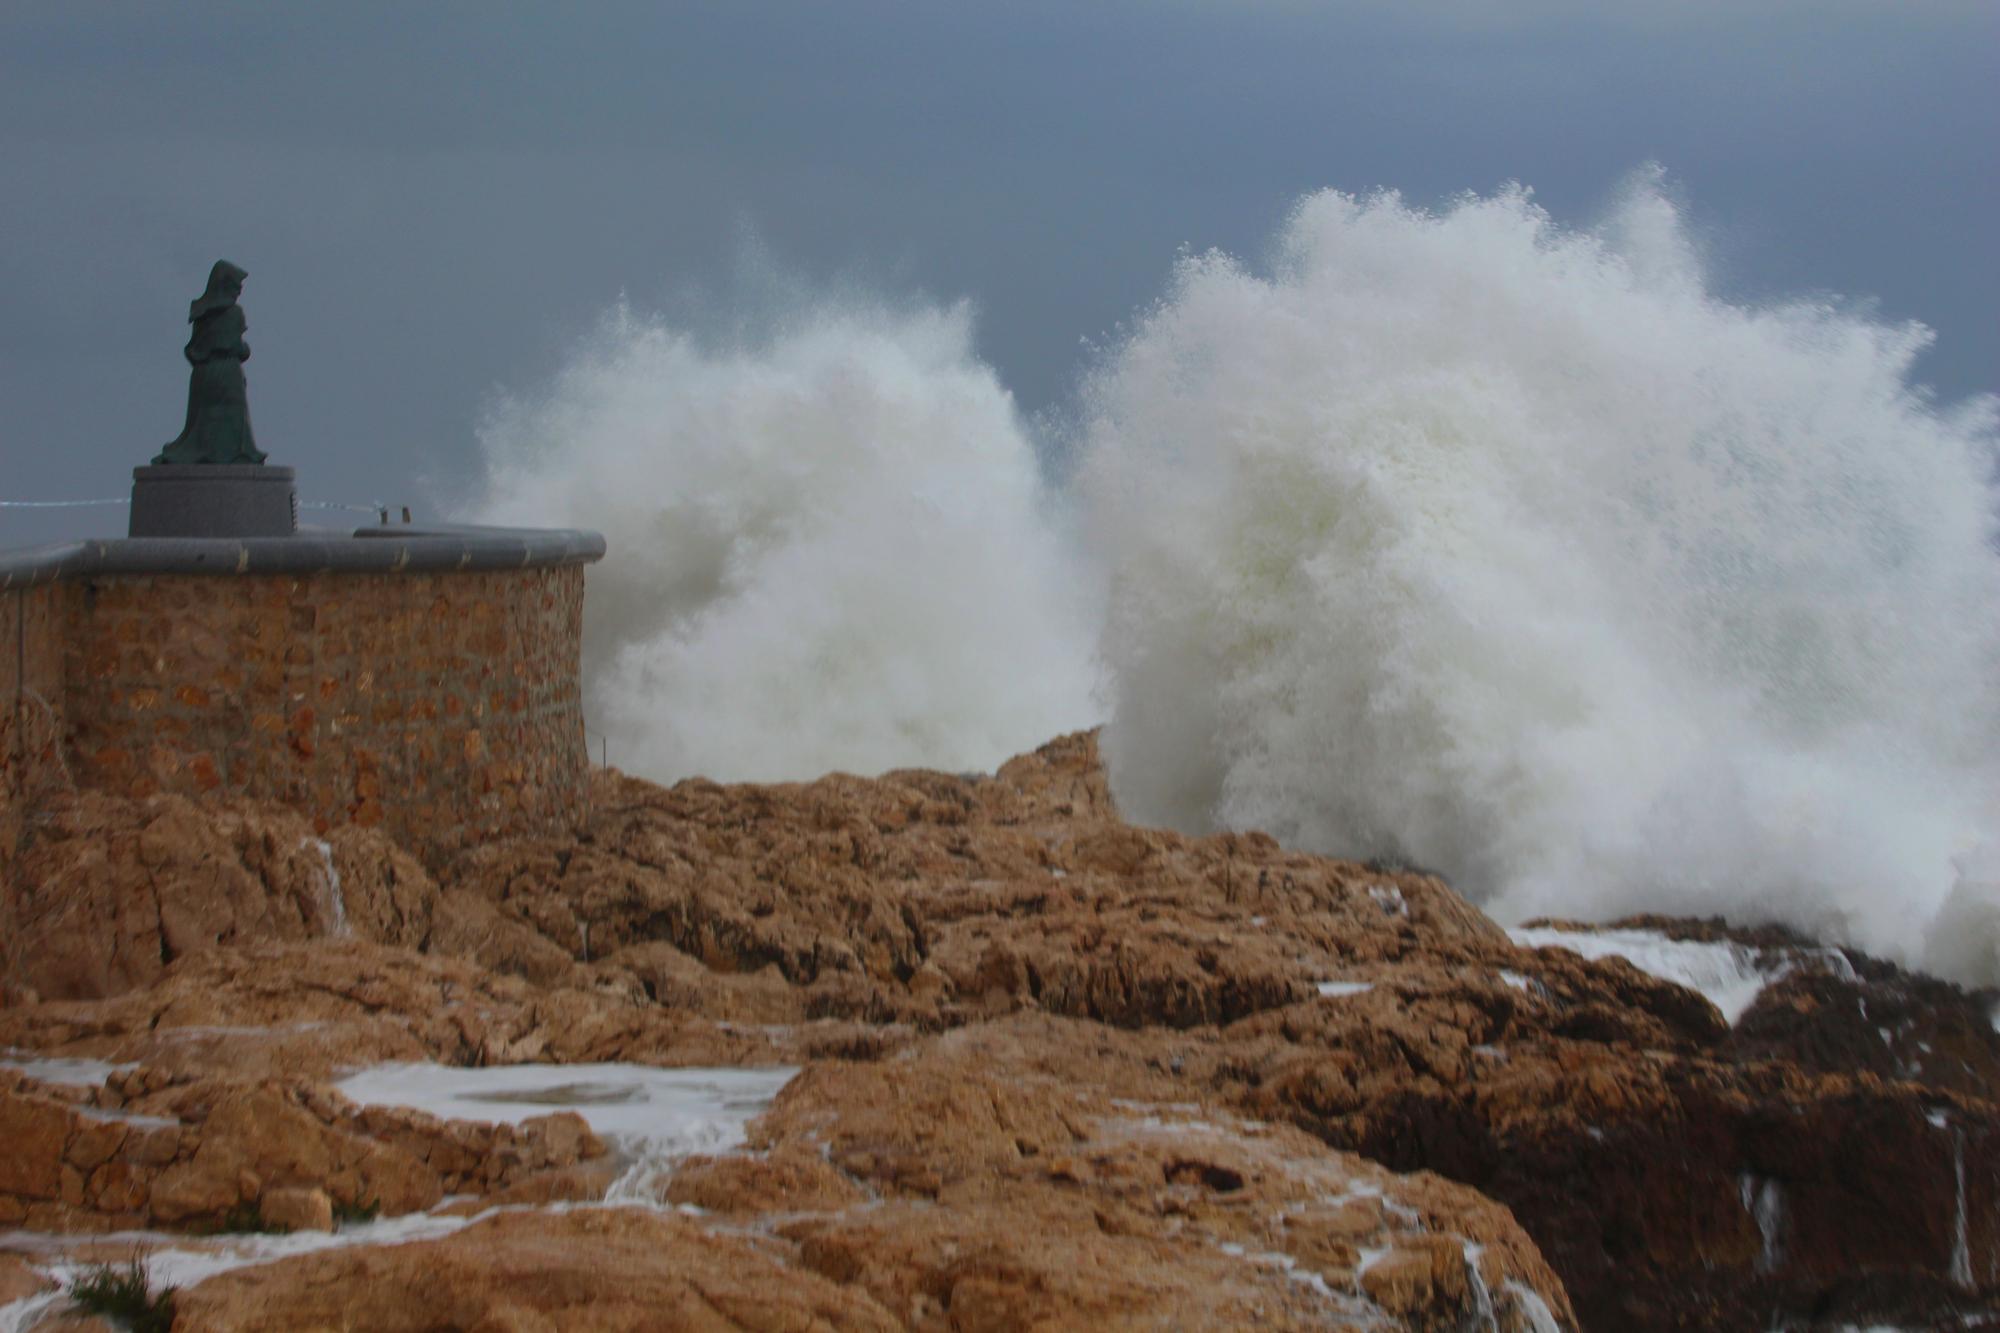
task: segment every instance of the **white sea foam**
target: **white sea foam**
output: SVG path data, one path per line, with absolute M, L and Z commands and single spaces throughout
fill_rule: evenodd
M 1948 1275 L 1953 1284 L 1963 1290 L 1973 1290 L 1976 1286 L 1972 1271 L 1969 1233 L 1965 1153 L 1965 1137 L 1962 1129 L 1946 1120 L 1944 1126 L 1952 1137 L 1955 1185 L 1954 1239 Z
M 102 1086 L 112 1075 L 136 1068 L 135 1064 L 117 1064 L 88 1058 L 45 1058 L 22 1052 L 0 1052 L 0 1067 L 17 1070 L 44 1083 L 80 1086 Z
M 1524 1321 L 1531 1333 L 1560 1333 L 1561 1326 L 1544 1299 L 1536 1291 L 1515 1279 L 1509 1278 L 1503 1284 L 1503 1292 L 1513 1300 L 1519 1317 Z
M 745 1126 L 797 1072 L 794 1068 L 664 1068 L 627 1064 L 524 1065 L 463 1068 L 420 1063 L 378 1065 L 347 1076 L 334 1086 L 356 1104 L 406 1107 L 447 1119 L 512 1124 L 564 1110 L 576 1111 L 601 1137 L 628 1144 L 649 1144 L 688 1152 L 726 1150 L 742 1144 Z
M 1787 1209 L 1782 1187 L 1778 1181 L 1745 1173 L 1739 1176 L 1739 1196 L 1745 1211 L 1751 1213 L 1759 1231 L 1761 1246 L 1757 1267 L 1758 1272 L 1769 1273 L 1777 1271 L 1785 1259 L 1784 1240 L 1787 1224 Z
M 1515 943 L 1527 948 L 1562 947 L 1591 959 L 1622 958 L 1644 972 L 1696 991 L 1711 1001 L 1729 1024 L 1734 1025 L 1763 989 L 1796 965 L 1794 960 L 1727 941 L 1708 942 L 1675 940 L 1653 931 L 1632 929 L 1572 931 L 1549 928 L 1516 928 L 1508 932 Z
M 1461 1238 L 1461 1247 L 1474 1305 L 1471 1322 L 1474 1328 L 1498 1328 L 1492 1296 L 1480 1266 L 1485 1247 Z
M 1677 209 L 1647 175 L 1592 230 L 1564 230 L 1516 188 L 1426 213 L 1395 198 L 1315 194 L 1300 203 L 1262 269 L 1216 253 L 1186 256 L 1162 299 L 1098 356 L 1078 402 L 1074 486 L 1053 495 L 1006 391 L 974 352 L 965 308 L 886 310 L 844 298 L 801 302 L 766 334 L 718 342 L 618 309 L 546 387 L 503 403 L 482 429 L 488 484 L 463 515 L 494 522 L 577 523 L 607 530 L 614 554 L 592 573 L 585 667 L 592 725 L 613 735 L 614 761 L 653 777 L 793 778 L 914 763 L 973 769 L 1103 715 L 1113 792 L 1129 817 L 1189 829 L 1262 828 L 1303 849 L 1398 859 L 1439 869 L 1503 920 L 1657 912 L 1771 920 L 1968 982 L 2000 981 L 2000 713 L 2000 563 L 1994 548 L 1995 401 L 1937 404 L 1911 378 L 1929 332 L 1822 298 L 1749 306 L 1717 294 Z M 1074 510 L 1086 555 L 1077 556 L 1053 515 Z
M 309 839 L 308 843 L 315 851 L 321 862 L 326 884 L 331 934 L 344 937 L 352 933 L 347 916 L 341 880 L 330 843 L 321 839 Z
M 1296 208 L 1267 271 L 1212 253 L 1185 258 L 1166 297 L 1104 358 L 1088 388 L 1080 482 L 1112 588 L 1103 640 L 1113 711 L 1104 742 L 1114 794 L 1129 817 L 1191 829 L 1265 828 L 1292 846 L 1434 866 L 1507 921 L 1543 913 L 1600 919 L 1637 910 L 1769 919 L 1967 980 L 2000 979 L 2000 875 L 1962 876 L 1952 864 L 1992 827 L 2000 730 L 2000 569 L 1993 538 L 1994 401 L 1940 408 L 1909 380 L 1929 333 L 1820 300 L 1749 308 L 1716 295 L 1675 206 L 1643 179 L 1595 231 L 1564 231 L 1517 189 L 1427 213 L 1388 196 L 1314 195 Z M 1932 929 L 1958 883 L 1953 923 Z
M 775 780 L 912 765 L 979 770 L 1096 718 L 1088 586 L 1068 556 L 1013 399 L 973 351 L 966 307 L 897 313 L 834 301 L 803 309 L 771 335 L 724 348 L 619 308 L 542 394 L 503 403 L 480 432 L 489 480 L 466 515 L 484 522 L 577 524 L 606 532 L 612 556 L 592 571 L 585 631 L 589 723 L 610 734 L 611 762 L 658 779 Z
M 91 1235 L 46 1235 L 28 1232 L 0 1233 L 0 1249 L 26 1254 L 37 1269 L 57 1283 L 59 1289 L 0 1305 L 0 1333 L 24 1333 L 68 1307 L 70 1285 L 105 1261 L 98 1257 L 78 1257 L 75 1248 L 88 1245 L 90 1255 L 143 1254 L 143 1267 L 152 1289 L 192 1287 L 218 1274 L 332 1248 L 393 1245 L 445 1236 L 469 1224 L 470 1218 L 429 1214 L 414 1214 L 346 1227 L 332 1233 L 306 1231 L 275 1235 L 195 1237 L 184 1234 L 146 1231 Z

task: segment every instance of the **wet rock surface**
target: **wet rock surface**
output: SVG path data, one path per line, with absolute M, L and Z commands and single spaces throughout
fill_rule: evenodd
M 1258 833 L 1195 839 L 1124 825 L 1112 810 L 1090 736 L 1073 736 L 977 779 L 918 772 L 767 787 L 598 777 L 589 825 L 576 836 L 486 842 L 432 875 L 376 832 L 312 829 L 280 807 L 63 796 L 35 814 L 0 907 L 9 937 L 0 1048 L 118 1065 L 92 1084 L 0 1072 L 1 1181 L 0 1226 L 78 1232 L 145 1226 L 192 1233 L 256 1211 L 305 1232 L 356 1209 L 463 1216 L 507 1204 L 454 1234 L 407 1245 L 328 1248 L 213 1277 L 181 1294 L 182 1328 L 295 1328 L 330 1320 L 341 1290 L 373 1303 L 350 1320 L 366 1327 L 1151 1327 L 1702 1328 L 1977 1319 L 2000 1302 L 2000 1043 L 1984 996 L 1793 938 L 1699 922 L 1635 921 L 1628 927 L 1751 949 L 1775 977 L 1732 1023 L 1705 997 L 1618 959 L 1523 947 L 1435 878 L 1292 853 Z M 601 1197 L 623 1164 L 574 1114 L 488 1125 L 349 1103 L 331 1086 L 344 1069 L 419 1059 L 453 1066 L 620 1061 L 663 1066 L 802 1066 L 738 1151 L 683 1159 L 630 1208 L 551 1208 Z M 644 1299 L 707 1312 L 683 1324 L 633 1322 Z
M 221 1275 L 181 1297 L 175 1327 L 273 1333 L 312 1328 L 365 1328 L 391 1333 L 442 1328 L 604 1330 L 846 1329 L 893 1330 L 903 1326 L 863 1293 L 784 1261 L 750 1238 L 728 1235 L 684 1217 L 620 1209 L 493 1216 L 445 1239 L 396 1246 L 350 1248 Z

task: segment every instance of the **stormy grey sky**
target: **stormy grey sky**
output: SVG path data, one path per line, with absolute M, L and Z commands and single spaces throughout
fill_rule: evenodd
M 981 349 L 1029 413 L 1063 406 L 1080 367 L 1079 346 L 1154 299 L 1181 245 L 1259 255 L 1296 197 L 1312 189 L 1395 187 L 1422 204 L 1519 179 L 1561 220 L 1586 224 L 1628 172 L 1657 160 L 1685 200 L 1728 292 L 1750 298 L 1835 291 L 1938 330 L 1920 373 L 1945 399 L 2000 388 L 1999 7 L 1986 0 L 1743 0 L 1342 3 L 1182 0 L 508 4 L 98 4 L 0 7 L 0 499 L 111 496 L 179 426 L 185 396 L 184 309 L 219 255 L 247 267 L 252 413 L 272 461 L 296 464 L 308 499 L 412 501 L 429 512 L 476 468 L 475 425 L 499 386 L 532 390 L 621 292 L 641 307 L 683 307 L 694 290 L 725 320 L 746 251 L 810 280 L 977 303 Z M 122 509 L 51 516 L 0 510 L 0 544 L 123 529 Z

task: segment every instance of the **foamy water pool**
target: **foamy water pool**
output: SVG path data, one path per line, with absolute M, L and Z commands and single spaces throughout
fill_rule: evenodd
M 42 1058 L 28 1052 L 0 1051 L 0 1068 L 17 1070 L 41 1082 L 74 1086 L 101 1086 L 114 1074 L 137 1068 L 136 1064 L 116 1064 L 99 1060 L 79 1058 Z
M 1617 956 L 1649 974 L 1700 993 L 1714 1004 L 1728 1024 L 1733 1027 L 1763 989 L 1793 971 L 1806 957 L 1851 973 L 1844 955 L 1833 949 L 1757 949 L 1728 940 L 1710 942 L 1675 940 L 1655 931 L 1632 929 L 1580 931 L 1544 928 L 1515 928 L 1507 932 L 1516 944 L 1526 948 L 1562 947 L 1594 961 Z
M 463 1068 L 418 1063 L 381 1065 L 353 1074 L 333 1086 L 346 1097 L 362 1106 L 395 1106 L 420 1110 L 441 1118 L 517 1124 L 558 1111 L 576 1111 L 601 1138 L 635 1146 L 643 1144 L 681 1153 L 726 1150 L 740 1145 L 748 1121 L 769 1106 L 779 1090 L 798 1072 L 795 1068 L 658 1068 L 628 1064 L 540 1065 Z
M 442 1118 L 515 1124 L 563 1110 L 578 1113 L 627 1166 L 606 1197 L 611 1202 L 653 1202 L 655 1184 L 682 1158 L 693 1153 L 718 1153 L 742 1146 L 748 1121 L 764 1110 L 797 1072 L 796 1068 L 659 1068 L 629 1064 L 535 1065 L 464 1068 L 419 1063 L 381 1065 L 353 1074 L 334 1087 L 358 1105 L 414 1108 Z

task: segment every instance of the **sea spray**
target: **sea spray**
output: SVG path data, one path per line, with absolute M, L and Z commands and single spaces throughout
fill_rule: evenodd
M 1052 496 L 1006 390 L 975 356 L 965 307 L 890 310 L 847 299 L 804 301 L 762 335 L 717 343 L 620 308 L 546 387 L 500 404 L 482 431 L 489 483 L 466 516 L 497 522 L 573 523 L 607 530 L 614 556 L 592 571 L 586 639 L 587 705 L 621 765 L 654 778 L 778 779 L 915 764 L 974 769 L 1104 715 L 1112 789 L 1129 818 L 1194 830 L 1261 827 L 1304 849 L 1430 866 L 1510 923 L 1540 913 L 1598 919 L 1640 910 L 1774 920 L 1969 982 L 2000 979 L 2000 845 L 1990 845 L 2000 731 L 2000 567 L 1993 550 L 1994 402 L 1940 406 L 1910 379 L 1929 333 L 1823 299 L 1749 307 L 1716 294 L 1678 210 L 1646 175 L 1592 231 L 1561 229 L 1519 188 L 1427 213 L 1391 196 L 1313 195 L 1297 207 L 1264 272 L 1217 253 L 1186 256 L 1165 296 L 1092 367 L 1079 403 L 1073 495 Z M 1074 504 L 1088 545 L 1079 558 L 1051 516 Z
M 1963 856 L 1991 825 L 1999 728 L 2000 568 L 1992 544 L 1993 401 L 1941 408 L 1908 378 L 1929 334 L 1823 301 L 1749 308 L 1715 294 L 1673 203 L 1643 178 L 1595 231 L 1562 230 L 1518 188 L 1426 213 L 1393 196 L 1312 195 L 1289 219 L 1267 273 L 1217 253 L 1185 257 L 1167 294 L 1098 365 L 1087 387 L 1079 483 L 1111 582 L 1103 639 L 1112 713 L 1104 741 L 1114 793 L 1128 817 L 1191 829 L 1260 828 L 1313 851 L 1399 858 L 1442 871 L 1505 919 L 1548 913 L 1597 919 L 1639 909 L 1773 920 L 1972 980 L 1996 979 L 1994 913 L 1961 906 L 1953 918 L 1989 923 L 1979 939 L 1926 940 Z
M 1012 398 L 972 350 L 970 310 L 962 306 L 895 311 L 833 300 L 806 303 L 765 336 L 720 346 L 620 307 L 543 392 L 502 402 L 480 432 L 489 480 L 468 515 L 485 522 L 566 523 L 604 530 L 613 556 L 591 571 L 584 645 L 591 724 L 608 733 L 611 762 L 656 779 L 776 780 L 913 765 L 979 770 L 1096 718 L 1089 586 L 1067 554 Z

